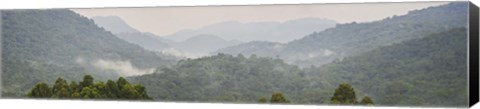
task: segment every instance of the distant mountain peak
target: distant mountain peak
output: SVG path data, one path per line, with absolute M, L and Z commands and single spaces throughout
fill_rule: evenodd
M 335 27 L 337 23 L 332 20 L 321 18 L 317 18 L 310 17 L 304 18 L 290 20 L 282 22 L 274 21 L 270 21 L 250 22 L 244 23 L 237 21 L 227 21 L 205 26 L 194 30 L 184 30 L 177 32 L 173 34 L 164 36 L 166 38 L 177 41 L 183 41 L 195 36 L 203 34 L 208 34 L 215 35 L 223 39 L 228 40 L 238 40 L 243 42 L 256 41 L 286 42 L 301 38 L 306 35 L 310 33 L 318 31 L 322 31 L 325 29 Z
M 364 22 L 358 23 L 354 22 L 337 25 L 333 28 L 326 29 L 322 31 L 313 32 L 309 33 L 303 37 L 283 44 L 282 46 L 275 46 L 266 42 L 260 43 L 249 43 L 241 44 L 227 48 L 216 51 L 228 54 L 255 54 L 259 56 L 274 57 L 278 55 L 280 58 L 285 60 L 285 62 L 301 66 L 322 65 L 330 62 L 337 58 L 341 59 L 345 57 L 356 55 L 379 47 L 414 39 L 421 38 L 425 36 L 436 32 L 443 31 L 454 28 L 463 27 L 467 26 L 468 6 L 466 2 L 455 2 L 453 3 L 431 7 L 418 10 L 412 11 L 407 14 L 370 22 Z M 303 24 L 304 23 L 298 23 L 292 24 L 284 23 L 288 28 Z M 318 28 L 314 25 L 309 28 Z M 308 20 L 311 18 L 306 18 L 304 20 Z M 297 22 L 295 21 L 287 21 L 290 22 Z
M 141 32 L 138 30 L 133 28 L 129 25 L 121 18 L 117 16 L 96 16 L 91 18 L 98 26 L 102 27 L 111 32 L 115 34 L 122 33 L 128 33 Z
M 200 34 L 200 35 L 195 36 L 188 39 L 183 42 L 187 42 L 195 40 L 208 40 L 206 41 L 211 40 L 221 40 L 226 41 L 226 40 L 219 37 L 215 35 L 204 34 Z

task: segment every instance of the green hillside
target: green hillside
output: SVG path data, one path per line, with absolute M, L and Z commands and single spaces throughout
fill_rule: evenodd
M 423 38 L 410 40 L 387 46 L 354 56 L 335 61 L 322 67 L 300 68 L 296 66 L 285 64 L 281 59 L 258 57 L 254 55 L 250 57 L 228 55 L 224 54 L 196 59 L 179 61 L 176 65 L 156 71 L 155 73 L 129 78 L 133 83 L 139 83 L 145 86 L 150 95 L 156 100 L 165 101 L 221 102 L 256 103 L 259 98 L 275 92 L 281 92 L 294 103 L 307 104 L 328 104 L 333 93 L 338 85 L 344 83 L 350 83 L 358 93 L 359 97 L 369 96 L 379 105 L 412 106 L 466 106 L 467 102 L 466 87 L 466 28 L 454 29 L 430 35 Z
M 318 77 L 319 80 L 328 81 L 328 83 L 319 83 L 326 84 L 337 84 L 346 82 L 351 84 L 376 100 L 378 104 L 384 105 L 423 106 L 467 106 L 467 67 L 466 63 L 467 57 L 467 30 L 464 28 L 459 28 L 431 35 L 421 39 L 416 39 L 374 50 L 370 52 L 336 61 L 325 66 L 312 69 L 308 74 L 312 76 Z
M 99 79 L 116 78 L 118 74 L 113 70 L 96 68 L 95 65 L 99 66 L 109 62 L 104 60 L 110 60 L 113 62 L 119 61 L 129 63 L 136 68 L 141 69 L 153 68 L 170 64 L 176 59 L 161 54 L 145 50 L 138 46 L 120 39 L 101 28 L 97 27 L 92 20 L 88 19 L 69 10 L 59 9 L 51 10 L 2 10 L 2 71 L 3 95 L 7 97 L 12 96 L 20 96 L 29 88 L 40 81 L 46 81 L 59 76 L 64 76 L 67 80 L 79 78 L 86 73 L 90 73 Z
M 304 67 L 312 65 L 318 66 L 329 63 L 336 59 L 340 59 L 344 57 L 352 56 L 372 50 L 382 46 L 390 45 L 396 43 L 407 40 L 419 38 L 432 34 L 456 28 L 467 27 L 468 6 L 468 2 L 453 2 L 448 4 L 417 10 L 410 11 L 405 15 L 389 17 L 381 20 L 369 22 L 363 22 L 359 23 L 355 22 L 340 24 L 333 28 L 326 29 L 326 30 L 313 33 L 297 40 L 281 44 L 270 44 L 246 43 L 222 49 L 216 52 L 236 55 L 240 53 L 248 56 L 252 54 L 256 54 L 263 57 L 274 57 L 278 56 L 286 62 Z

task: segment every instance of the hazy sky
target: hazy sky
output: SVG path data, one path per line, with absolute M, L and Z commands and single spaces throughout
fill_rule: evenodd
M 160 7 L 138 8 L 112 8 L 90 9 L 72 9 L 76 12 L 88 17 L 99 16 L 119 16 L 134 28 L 144 32 L 150 32 L 159 35 L 159 36 L 171 34 L 178 31 L 186 29 L 194 29 L 209 25 L 226 21 L 252 22 L 271 21 L 279 21 L 279 22 L 301 18 L 309 17 L 324 18 L 335 20 L 340 23 L 357 22 L 362 22 L 378 20 L 395 15 L 402 15 L 411 10 L 425 8 L 431 6 L 435 6 L 448 3 L 446 2 L 417 2 L 415 3 L 379 3 L 357 4 L 322 4 L 300 5 L 268 5 L 246 6 L 221 6 L 199 7 Z

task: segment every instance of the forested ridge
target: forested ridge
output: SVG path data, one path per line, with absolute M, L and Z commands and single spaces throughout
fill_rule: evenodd
M 145 88 L 141 85 L 137 84 L 132 86 L 128 81 L 121 77 L 116 81 L 108 80 L 106 83 L 102 81 L 95 82 L 93 77 L 89 75 L 85 75 L 83 78 L 83 81 L 79 82 L 71 81 L 69 84 L 67 81 L 60 77 L 56 79 L 54 84 L 50 87 L 47 83 L 41 82 L 37 83 L 27 94 L 28 97 L 39 98 L 45 98 L 68 99 L 105 99 L 126 100 L 152 100 L 147 94 Z
M 468 106 L 467 85 L 467 39 L 466 2 L 454 2 L 449 4 L 412 11 L 405 15 L 388 18 L 378 21 L 363 23 L 351 23 L 338 25 L 334 28 L 312 34 L 288 43 L 282 43 L 255 41 L 244 43 L 234 47 L 224 49 L 227 53 L 220 52 L 211 55 L 193 59 L 180 59 L 157 52 L 146 50 L 134 43 L 130 43 L 99 27 L 91 20 L 70 10 L 59 9 L 39 10 L 2 10 L 2 97 L 24 97 L 66 99 L 147 100 L 166 101 L 241 103 L 319 104 L 344 105 L 415 106 L 430 106 L 463 107 Z M 129 73 L 137 72 L 133 75 L 125 75 Z
M 381 47 L 408 40 L 420 38 L 439 32 L 457 28 L 465 27 L 467 25 L 468 7 L 468 2 L 452 2 L 447 4 L 423 9 L 409 11 L 406 15 L 397 15 L 376 21 L 368 22 L 354 22 L 339 24 L 334 28 L 330 28 L 322 31 L 315 32 L 311 34 L 307 35 L 302 38 L 285 43 L 264 42 L 250 43 L 246 43 L 218 50 L 217 53 L 223 53 L 235 55 L 240 53 L 247 56 L 253 54 L 264 57 L 278 57 L 288 63 L 298 65 L 302 67 L 308 67 L 312 65 L 318 66 L 329 63 L 336 59 L 340 59 L 344 57 L 354 56 Z
M 249 57 L 245 57 L 241 55 L 237 56 L 218 54 L 219 55 L 200 58 L 199 59 L 181 60 L 176 64 L 169 68 L 158 69 L 154 74 L 128 78 L 134 83 L 138 83 L 144 85 L 147 89 L 149 93 L 153 98 L 158 100 L 179 101 L 219 102 L 252 102 L 257 101 L 258 97 L 267 95 L 274 91 L 279 90 L 287 94 L 298 93 L 295 89 L 301 89 L 308 81 L 302 78 L 301 77 L 303 73 L 300 68 L 283 63 L 281 59 L 266 58 L 262 58 L 254 56 Z
M 93 21 L 70 10 L 62 9 L 51 9 L 47 10 L 4 10 L 0 11 L 2 15 L 2 81 L 3 85 L 2 96 L 7 97 L 24 96 L 25 92 L 39 81 L 45 81 L 52 82 L 51 78 L 61 76 L 68 80 L 79 80 L 84 74 L 89 74 L 101 80 L 112 79 L 122 76 L 115 70 L 104 69 L 106 60 L 111 60 L 114 65 L 116 61 L 120 61 L 139 69 L 155 68 L 161 66 L 168 65 L 176 60 L 174 57 L 166 56 L 162 54 L 145 50 L 139 46 L 127 42 L 118 38 L 109 32 L 97 26 Z
M 324 66 L 310 69 L 310 76 L 316 77 L 320 80 L 333 84 L 338 84 L 344 82 L 350 83 L 361 91 L 377 100 L 377 104 L 386 105 L 402 105 L 435 106 L 467 106 L 467 67 L 466 63 L 467 57 L 467 28 L 457 28 L 454 29 L 430 35 L 424 38 L 406 41 L 402 43 L 384 47 L 359 55 L 338 60 Z
M 423 38 L 406 41 L 377 49 L 357 56 L 348 57 L 319 67 L 302 68 L 284 63 L 281 59 L 276 58 L 252 56 L 248 57 L 241 55 L 234 56 L 222 53 L 213 56 L 181 61 L 171 67 L 158 70 L 154 73 L 135 77 L 128 77 L 132 82 L 145 85 L 149 94 L 156 100 L 165 101 L 221 102 L 257 103 L 260 97 L 266 97 L 275 92 L 281 92 L 285 96 L 289 98 L 291 103 L 300 104 L 326 104 L 331 103 L 331 97 L 339 84 L 350 83 L 357 92 L 358 98 L 367 97 L 375 100 L 377 105 L 441 106 L 465 106 L 467 102 L 466 89 L 466 61 L 466 28 L 458 28 L 429 35 Z

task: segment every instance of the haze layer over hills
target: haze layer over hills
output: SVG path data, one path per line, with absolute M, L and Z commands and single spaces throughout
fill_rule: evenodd
M 141 32 L 132 28 L 120 18 L 115 16 L 97 16 L 99 17 L 91 17 L 96 23 L 98 25 L 113 33 L 120 38 L 132 43 L 137 44 L 146 49 L 165 53 L 180 57 L 196 58 L 197 57 L 206 56 L 219 49 L 228 47 L 239 44 L 243 42 L 265 40 L 263 41 L 285 42 L 301 38 L 310 33 L 324 30 L 324 29 L 333 27 L 337 24 L 333 20 L 314 18 L 307 18 L 292 20 L 284 22 L 265 22 L 243 23 L 232 21 L 215 24 L 203 27 L 197 30 L 184 30 L 168 36 L 157 36 L 147 32 Z
M 149 98 L 159 101 L 244 103 L 259 103 L 262 98 L 266 98 L 279 93 L 292 104 L 308 104 L 323 105 L 337 103 L 333 97 L 339 91 L 335 88 L 341 84 L 349 84 L 355 91 L 357 98 L 369 97 L 378 106 L 427 106 L 468 107 L 467 82 L 467 33 L 469 29 L 467 25 L 468 2 L 453 2 L 448 4 L 419 10 L 412 10 L 407 15 L 395 16 L 372 22 L 336 24 L 332 21 L 332 27 L 319 26 L 331 20 L 311 18 L 293 20 L 285 22 L 261 22 L 251 23 L 225 22 L 194 30 L 180 32 L 174 36 L 159 37 L 153 34 L 134 29 L 118 17 L 102 17 L 90 19 L 65 9 L 29 10 L 2 10 L 2 97 L 12 97 L 16 98 L 29 97 L 26 94 L 37 89 L 49 89 L 50 83 L 62 83 L 62 87 L 54 84 L 52 88 L 76 86 L 61 81 L 78 81 L 83 75 L 88 74 L 97 81 L 103 81 L 123 76 L 127 78 L 115 83 L 111 81 L 106 84 L 91 81 L 82 85 L 96 88 L 84 88 L 83 95 L 91 95 L 95 99 L 103 99 L 98 92 L 109 92 L 103 89 L 118 89 L 118 83 L 125 84 L 129 82 L 137 86 L 123 85 L 123 92 L 136 90 Z M 48 83 L 37 87 L 36 83 Z M 73 89 L 65 89 L 65 93 Z

